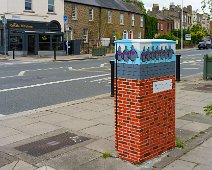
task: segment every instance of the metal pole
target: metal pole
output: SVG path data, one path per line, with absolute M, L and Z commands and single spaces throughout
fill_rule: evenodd
M 67 47 L 67 56 L 68 54 L 69 45 L 68 42 L 68 30 L 66 30 L 67 42 L 66 41 Z
M 4 33 L 4 53 L 6 56 L 7 52 L 7 46 L 6 33 L 6 21 L 5 14 L 3 18 L 4 22 L 3 20 L 4 24 L 3 22 L 4 26 L 4 31 L 3 29 Z
M 181 49 L 183 49 L 183 0 L 182 1 L 182 5 L 181 18 Z
M 13 59 L 15 59 L 15 48 L 13 48 Z
M 111 97 L 114 97 L 114 60 L 112 60 L 110 61 L 111 67 Z
M 118 152 L 118 81 L 117 78 L 118 80 L 117 71 L 118 56 L 117 43 L 116 45 L 116 52 L 115 56 L 116 64 L 116 149 Z
M 180 59 L 181 55 L 176 55 L 176 81 L 179 82 L 180 80 Z
M 54 60 L 56 60 L 56 48 L 54 48 Z

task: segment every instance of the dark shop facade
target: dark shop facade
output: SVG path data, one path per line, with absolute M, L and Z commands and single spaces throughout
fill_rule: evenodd
M 12 55 L 13 49 L 15 50 L 15 54 L 20 56 L 35 55 L 48 55 L 52 54 L 54 49 L 62 53 L 64 52 L 64 34 L 61 30 L 61 26 L 59 22 L 58 21 L 44 22 L 30 21 L 12 20 L 8 20 L 6 26 L 6 52 L 8 55 Z M 1 22 L 0 24 L 0 53 L 4 54 L 5 53 L 4 26 Z

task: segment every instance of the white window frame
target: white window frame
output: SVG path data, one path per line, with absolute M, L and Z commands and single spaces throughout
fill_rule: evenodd
M 133 38 L 134 34 L 133 36 L 133 30 L 130 30 L 129 33 L 129 39 L 133 39 L 134 37 Z
M 31 11 L 32 9 L 32 0 L 25 0 L 25 10 L 27 11 Z M 31 5 L 31 9 L 26 9 L 26 3 L 29 3 Z
M 94 21 L 94 9 L 93 8 L 89 8 L 89 15 L 88 13 L 89 17 L 89 21 Z
M 108 23 L 112 23 L 112 11 L 109 10 L 108 13 Z
M 120 15 L 120 25 L 124 25 L 124 14 L 122 12 Z
M 135 24 L 135 15 L 133 13 L 131 19 L 132 21 L 132 25 L 134 28 Z
M 161 22 L 161 31 L 163 31 L 163 24 Z
M 138 39 L 142 39 L 142 33 L 140 32 L 138 32 Z
M 48 12 L 52 13 L 50 12 L 54 13 L 55 11 L 55 2 L 56 1 L 52 0 L 53 3 L 51 3 L 53 4 L 49 3 L 49 0 L 48 1 Z M 53 11 L 50 11 L 49 7 L 51 7 L 49 6 L 53 7 Z
M 128 38 L 128 32 L 129 31 L 125 30 L 123 32 L 123 39 L 129 39 Z M 126 38 L 125 37 L 126 35 Z
M 144 26 L 144 17 L 142 15 L 140 18 L 140 27 L 143 28 Z
M 88 29 L 83 29 L 83 41 L 84 43 L 88 43 Z
M 75 5 L 73 5 L 72 8 L 72 20 L 77 20 L 78 14 L 77 10 L 77 6 Z

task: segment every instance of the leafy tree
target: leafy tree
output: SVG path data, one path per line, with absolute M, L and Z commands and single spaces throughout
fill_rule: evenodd
M 139 11 L 143 14 L 146 14 L 146 10 L 144 6 L 144 3 L 140 0 L 122 0 L 122 1 L 130 3 L 129 2 L 135 3 L 134 4 L 141 10 Z
M 146 39 L 150 39 L 155 38 L 155 36 L 158 32 L 158 19 L 155 17 L 151 16 L 147 14 L 145 14 L 145 37 Z
M 202 5 L 202 9 L 203 11 L 208 8 L 211 14 L 212 14 L 212 1 L 210 0 L 203 0 L 201 1 Z

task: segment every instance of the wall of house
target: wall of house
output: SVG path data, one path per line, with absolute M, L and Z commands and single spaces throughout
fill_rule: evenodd
M 62 30 L 63 32 L 64 22 L 63 24 L 64 8 L 64 1 L 62 0 L 55 0 L 55 12 L 53 13 L 48 13 L 48 0 L 36 0 L 32 1 L 32 10 L 30 11 L 25 11 L 25 0 L 16 0 L 14 6 L 14 0 L 0 0 L 0 14 L 6 12 L 6 17 L 8 19 L 23 20 L 38 21 L 45 22 L 49 22 L 53 20 L 57 20 L 61 24 Z
M 102 37 L 107 38 L 112 38 L 113 34 L 114 33 L 118 33 L 122 36 L 123 31 L 126 30 L 128 31 L 133 30 L 134 34 L 134 38 L 138 38 L 138 32 L 141 32 L 142 36 L 143 39 L 144 37 L 144 26 L 142 29 L 140 26 L 140 16 L 142 15 L 136 14 L 135 15 L 135 25 L 136 26 L 132 27 L 131 20 L 131 13 L 118 11 L 116 10 L 109 10 L 112 11 L 112 23 L 108 23 L 108 13 L 109 9 L 107 9 L 96 7 L 86 6 L 88 5 L 77 4 L 65 2 L 65 15 L 69 16 L 69 23 L 68 23 L 71 28 L 73 32 L 73 34 L 72 38 L 75 39 L 83 39 L 83 31 L 84 29 L 88 29 L 89 35 L 89 40 L 97 40 Z M 76 6 L 77 8 L 78 17 L 77 20 L 72 20 L 72 6 Z M 88 15 L 89 11 L 89 7 L 94 9 L 94 21 L 89 21 L 89 17 Z M 124 13 L 124 25 L 120 25 L 120 13 Z

